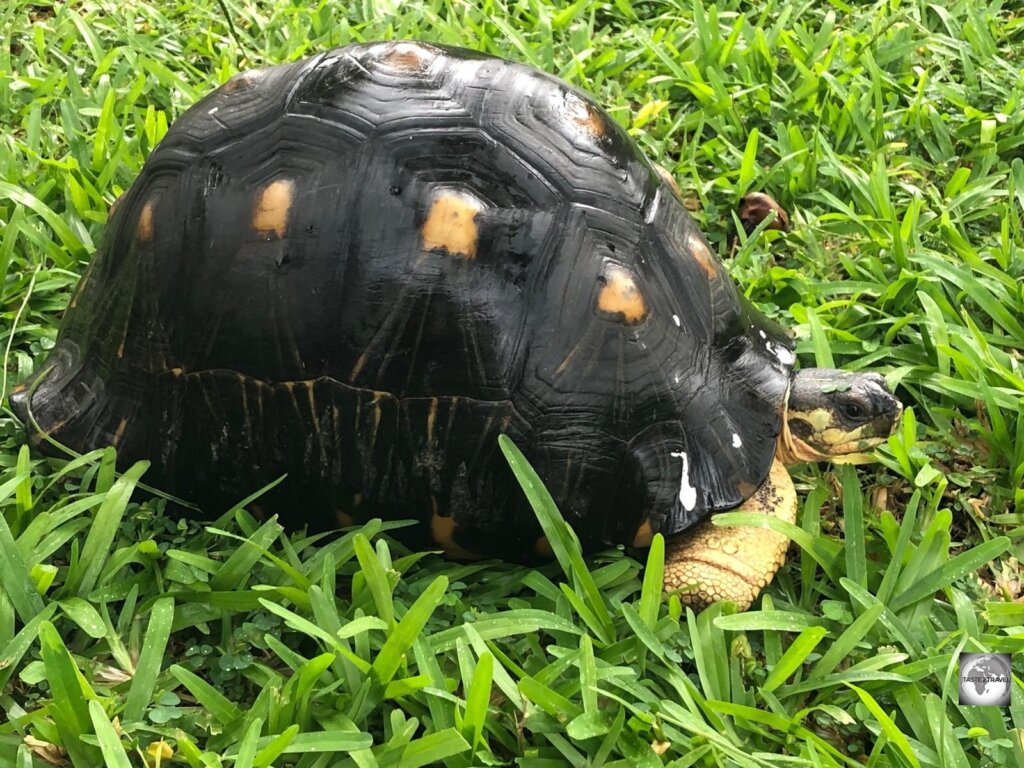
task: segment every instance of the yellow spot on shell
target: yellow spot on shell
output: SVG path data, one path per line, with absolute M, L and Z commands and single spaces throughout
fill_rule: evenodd
M 256 201 L 252 219 L 252 229 L 266 237 L 283 238 L 286 232 L 293 200 L 294 183 L 288 179 L 278 179 L 265 186 Z
M 692 257 L 702 269 L 709 280 L 716 278 L 718 272 L 717 259 L 701 236 L 695 230 L 687 236 L 686 246 Z
M 653 538 L 653 530 L 649 520 L 645 520 L 638 528 L 631 544 L 633 547 L 649 547 Z
M 155 200 L 151 199 L 145 203 L 138 219 L 136 230 L 136 237 L 141 242 L 148 242 L 152 240 L 153 236 L 153 216 L 155 204 Z
M 598 296 L 597 307 L 601 312 L 615 315 L 628 325 L 636 325 L 644 321 L 648 312 L 644 298 L 636 284 L 633 274 L 624 267 L 614 264 L 608 264 L 601 279 L 603 283 Z
M 466 549 L 454 541 L 454 535 L 457 527 L 453 518 L 449 516 L 442 516 L 435 511 L 431 520 L 431 532 L 433 540 L 443 549 L 448 557 L 459 560 L 478 560 L 481 556 Z
M 433 202 L 421 230 L 421 247 L 423 251 L 444 250 L 451 254 L 471 259 L 476 257 L 479 234 L 475 218 L 483 207 L 479 200 L 469 194 L 452 191 L 446 191 L 438 196 Z

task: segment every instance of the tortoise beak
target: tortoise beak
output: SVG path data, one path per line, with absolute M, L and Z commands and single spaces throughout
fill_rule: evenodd
M 879 374 L 872 373 L 867 375 L 869 379 L 869 393 L 876 416 L 870 423 L 871 430 L 876 436 L 884 438 L 891 434 L 899 423 L 904 406 L 892 393 L 883 377 Z

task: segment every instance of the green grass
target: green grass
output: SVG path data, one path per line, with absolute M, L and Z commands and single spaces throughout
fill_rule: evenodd
M 616 550 L 582 560 L 541 493 L 535 499 L 559 559 L 539 571 L 498 563 L 459 565 L 399 547 L 376 522 L 328 543 L 257 523 L 242 506 L 207 524 L 167 519 L 161 502 L 131 495 L 144 467 L 115 476 L 112 454 L 100 452 L 62 467 L 21 450 L 24 436 L 7 412 L 0 415 L 0 764 L 23 767 L 71 760 L 75 765 L 318 766 L 520 765 L 526 768 L 562 766 L 879 766 L 957 768 L 1024 764 L 1024 690 L 1017 682 L 1009 710 L 958 706 L 956 655 L 961 650 L 1021 651 L 1024 640 L 1024 588 L 1019 559 L 1024 532 L 1024 16 L 1008 2 L 687 2 L 447 0 L 286 3 L 225 1 L 31 3 L 13 0 L 0 9 L 0 348 L 4 353 L 0 398 L 47 354 L 71 290 L 102 236 L 107 210 L 178 113 L 239 69 L 289 60 L 348 41 L 405 36 L 470 46 L 532 63 L 591 91 L 650 153 L 676 175 L 703 226 L 748 296 L 798 332 L 800 363 L 883 370 L 911 410 L 874 467 L 842 472 L 810 466 L 796 473 L 803 503 L 793 556 L 754 611 L 739 615 L 716 607 L 696 616 L 659 594 L 663 551 L 655 545 L 645 565 Z M 732 210 L 749 189 L 770 192 L 793 214 L 791 233 L 762 232 L 729 249 Z

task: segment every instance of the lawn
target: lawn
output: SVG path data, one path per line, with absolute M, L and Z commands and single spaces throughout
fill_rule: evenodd
M 583 560 L 568 542 L 556 545 L 559 560 L 537 570 L 499 563 L 461 565 L 405 549 L 387 536 L 395 524 L 374 522 L 335 539 L 309 538 L 254 519 L 244 501 L 204 522 L 170 519 L 161 500 L 133 490 L 145 483 L 144 465 L 117 474 L 109 449 L 66 463 L 42 460 L 23 447 L 24 434 L 6 409 L 0 414 L 0 765 L 379 766 L 814 766 L 974 767 L 1024 764 L 1024 688 L 1016 681 L 1009 709 L 958 705 L 957 658 L 961 651 L 1021 652 L 1024 641 L 1024 417 L 1024 16 L 1008 2 L 882 0 L 878 2 L 542 0 L 354 0 L 350 3 L 207 0 L 48 3 L 9 0 L 0 11 L 0 223 L 0 400 L 46 356 L 73 288 L 101 240 L 107 212 L 177 115 L 238 70 L 288 61 L 352 41 L 405 37 L 461 45 L 533 64 L 587 90 L 678 180 L 694 214 L 747 296 L 797 333 L 800 364 L 879 370 L 908 407 L 901 430 L 861 469 L 806 465 L 795 473 L 802 503 L 789 561 L 752 611 L 740 614 L 719 604 L 697 615 L 660 594 L 661 552 L 606 552 Z M 773 194 L 792 215 L 791 232 L 761 231 L 732 244 L 735 205 L 748 190 Z

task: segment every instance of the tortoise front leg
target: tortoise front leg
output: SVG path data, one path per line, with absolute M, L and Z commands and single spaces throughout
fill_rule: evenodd
M 664 585 L 666 591 L 687 587 L 689 591 L 680 594 L 682 601 L 697 611 L 718 600 L 730 600 L 737 604 L 740 610 L 747 610 L 784 562 L 789 539 L 773 530 L 748 527 L 717 527 L 709 519 L 690 531 L 667 542 Z M 776 458 L 764 483 L 737 511 L 771 514 L 791 523 L 795 522 L 797 509 L 795 488 L 786 467 Z

